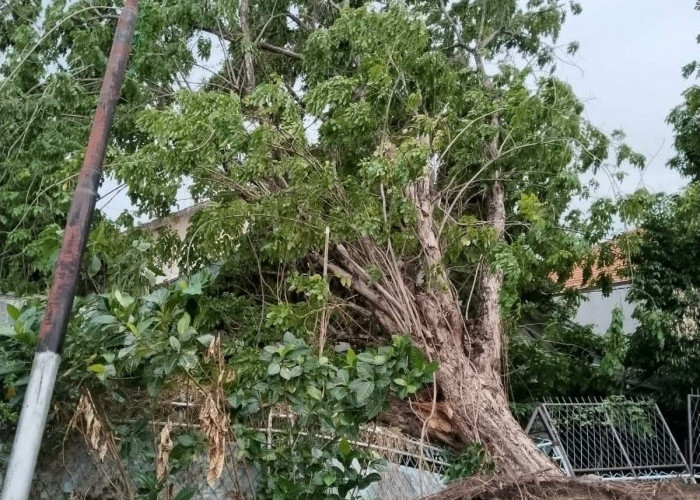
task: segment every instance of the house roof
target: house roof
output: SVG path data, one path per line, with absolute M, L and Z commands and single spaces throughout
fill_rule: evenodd
M 628 256 L 624 255 L 620 249 L 615 245 L 614 251 L 616 256 L 610 265 L 602 266 L 595 264 L 592 266 L 590 275 L 584 283 L 584 266 L 579 265 L 574 268 L 571 275 L 564 283 L 564 288 L 571 289 L 579 289 L 596 287 L 596 281 L 601 275 L 605 275 L 609 276 L 613 284 L 619 284 L 629 281 L 629 277 L 625 272 L 628 266 L 629 260 Z

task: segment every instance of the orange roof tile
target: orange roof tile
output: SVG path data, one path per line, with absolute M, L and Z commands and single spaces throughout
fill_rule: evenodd
M 622 254 L 619 249 L 615 248 L 615 259 L 610 265 L 604 266 L 593 265 L 588 280 L 584 282 L 584 266 L 576 266 L 572 272 L 571 276 L 564 282 L 564 288 L 568 288 L 579 289 L 594 286 L 597 278 L 604 274 L 608 275 L 614 284 L 625 282 L 629 279 L 625 272 L 628 265 L 628 257 Z

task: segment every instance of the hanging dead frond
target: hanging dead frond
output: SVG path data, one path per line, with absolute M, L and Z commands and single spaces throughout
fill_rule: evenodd
M 169 458 L 170 453 L 173 447 L 173 443 L 170 436 L 170 433 L 172 429 L 172 424 L 169 419 L 160 432 L 157 448 L 156 467 L 156 478 L 159 480 L 165 476 L 168 470 Z
M 209 464 L 207 477 L 207 481 L 210 486 L 214 485 L 216 481 L 221 475 L 225 462 L 226 447 L 229 429 L 229 421 L 228 416 L 225 411 L 220 411 L 217 401 L 219 399 L 218 395 L 213 396 L 209 395 L 206 399 L 200 410 L 199 419 L 202 430 L 208 439 L 209 455 Z
M 100 460 L 104 460 L 110 446 L 111 436 L 101 421 L 89 391 L 85 391 L 81 396 L 78 404 L 71 420 L 69 427 L 77 430 L 82 433 L 88 446 L 94 451 L 98 453 Z
M 233 380 L 235 373 L 227 366 L 221 351 L 220 338 L 217 336 L 211 343 L 206 354 L 206 360 L 217 362 L 218 375 L 216 379 L 216 386 L 212 388 L 210 392 L 204 394 L 204 401 L 200 408 L 199 419 L 200 425 L 208 440 L 209 454 L 209 462 L 207 482 L 212 487 L 221 475 L 225 463 L 226 449 L 229 431 L 229 418 L 225 406 L 225 396 L 222 385 Z

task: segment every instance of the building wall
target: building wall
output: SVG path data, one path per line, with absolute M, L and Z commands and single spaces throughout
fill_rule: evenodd
M 13 296 L 5 295 L 0 294 L 0 325 L 9 321 L 9 317 L 7 311 L 7 304 L 12 303 L 15 301 Z
M 640 323 L 631 316 L 635 308 L 635 304 L 628 302 L 628 295 L 630 288 L 629 283 L 622 283 L 614 286 L 612 292 L 606 298 L 600 289 L 594 289 L 582 292 L 584 299 L 581 304 L 575 319 L 576 322 L 583 325 L 591 325 L 596 333 L 602 334 L 607 331 L 611 323 L 613 310 L 617 307 L 621 307 L 623 314 L 623 328 L 626 333 L 632 333 Z
M 144 224 L 144 228 L 156 235 L 165 228 L 175 233 L 181 240 L 185 239 L 192 215 L 202 206 L 200 205 L 195 205 L 183 210 L 170 215 L 162 219 L 157 219 L 148 223 Z M 163 270 L 164 276 L 159 277 L 157 281 L 160 283 L 170 281 L 178 278 L 180 274 L 177 262 L 169 262 Z

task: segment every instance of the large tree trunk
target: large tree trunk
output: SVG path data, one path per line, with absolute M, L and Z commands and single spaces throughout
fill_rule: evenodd
M 500 473 L 511 475 L 532 474 L 555 476 L 561 474 L 555 464 L 539 451 L 523 431 L 509 410 L 501 375 L 501 353 L 503 342 L 499 298 L 503 275 L 486 268 L 480 279 L 481 308 L 480 320 L 473 328 L 469 328 L 462 314 L 456 294 L 442 266 L 442 251 L 433 220 L 430 177 L 428 173 L 407 190 L 407 196 L 414 201 L 417 212 L 417 232 L 423 252 L 423 271 L 431 279 L 424 291 L 416 292 L 414 280 L 405 273 L 405 268 L 394 256 L 390 246 L 386 251 L 367 241 L 348 247 L 339 244 L 328 270 L 338 276 L 351 278 L 354 289 L 361 295 L 380 323 L 390 331 L 409 332 L 414 342 L 423 347 L 428 357 L 439 362 L 436 380 L 441 399 L 441 418 L 447 417 L 463 442 L 481 442 L 493 458 Z M 505 223 L 505 211 L 503 205 L 503 185 L 495 183 L 489 200 L 490 222 L 502 228 Z M 370 263 L 380 266 L 385 273 L 377 283 L 369 279 L 365 270 Z M 430 422 L 425 422 L 424 429 L 430 429 Z
M 455 294 L 446 275 L 442 275 L 443 285 L 419 296 L 417 301 L 428 331 L 432 334 L 431 356 L 439 361 L 437 380 L 445 402 L 453 408 L 453 422 L 465 440 L 483 443 L 503 473 L 517 475 L 531 473 L 550 475 L 560 473 L 553 463 L 540 452 L 526 435 L 509 410 L 501 375 L 503 336 L 500 307 L 500 293 L 503 282 L 503 274 L 485 265 L 480 278 L 480 321 L 472 331 L 468 331 Z M 433 223 L 430 180 L 427 174 L 410 193 L 415 201 L 418 212 L 417 224 L 418 235 L 425 250 L 424 263 L 434 269 L 441 269 L 442 253 Z M 505 228 L 504 188 L 499 180 L 492 185 L 487 204 L 487 220 L 502 235 Z M 420 343 L 420 338 L 413 339 Z
M 240 0 L 238 12 L 240 28 L 242 34 L 243 58 L 242 67 L 241 90 L 246 95 L 251 94 L 255 86 L 255 79 L 254 64 L 252 50 L 252 38 L 249 23 L 249 0 Z

